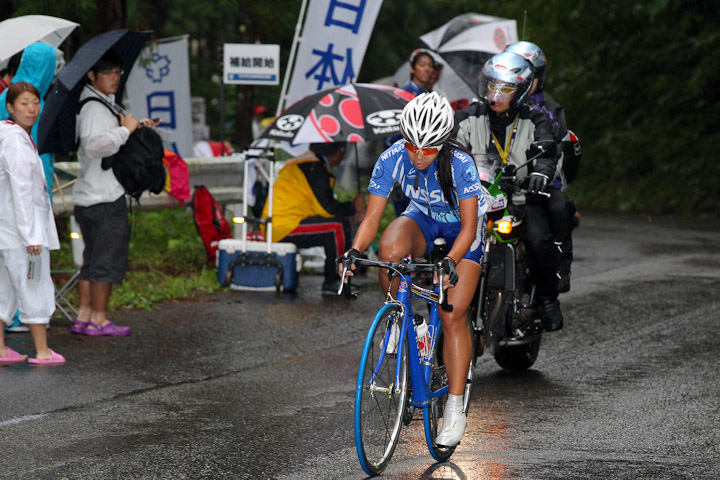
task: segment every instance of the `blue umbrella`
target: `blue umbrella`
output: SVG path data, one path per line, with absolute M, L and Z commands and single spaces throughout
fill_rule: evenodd
M 136 59 L 152 32 L 133 32 L 126 29 L 122 29 L 103 33 L 93 38 L 81 47 L 66 66 L 58 73 L 56 81 L 48 95 L 43 113 L 39 121 L 38 132 L 38 149 L 40 153 L 58 153 L 64 155 L 76 149 L 75 124 L 79 96 L 86 83 L 86 74 L 105 53 L 111 50 L 121 57 L 121 67 L 124 71 L 117 94 L 118 99 L 122 94 L 125 84 Z

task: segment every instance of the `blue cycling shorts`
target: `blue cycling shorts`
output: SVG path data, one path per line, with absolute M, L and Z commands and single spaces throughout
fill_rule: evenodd
M 427 256 L 433 248 L 435 239 L 441 237 L 446 239 L 447 251 L 450 251 L 461 229 L 461 225 L 459 222 L 447 223 L 438 222 L 421 212 L 410 210 L 406 210 L 401 216 L 410 218 L 418 224 L 423 233 L 426 243 L 426 250 L 423 255 Z M 484 214 L 478 221 L 476 236 L 469 250 L 463 258 L 480 263 L 484 253 L 485 238 L 487 223 L 487 219 Z

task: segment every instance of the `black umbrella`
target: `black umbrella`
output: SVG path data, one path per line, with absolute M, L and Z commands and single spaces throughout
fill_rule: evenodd
M 330 143 L 344 141 L 354 143 L 358 186 L 358 192 L 361 192 L 357 143 L 400 134 L 399 123 L 401 112 L 413 95 L 399 88 L 373 84 L 351 84 L 331 88 L 305 97 L 289 107 L 261 134 L 260 139 L 282 140 L 294 143 Z
M 81 47 L 66 66 L 58 74 L 57 79 L 49 93 L 38 126 L 38 149 L 40 153 L 58 153 L 64 155 L 76 148 L 75 131 L 75 121 L 79 96 L 86 83 L 86 74 L 105 53 L 111 50 L 120 56 L 123 73 L 116 96 L 120 97 L 134 63 L 152 32 L 133 32 L 126 29 L 122 29 L 103 33 L 93 38 Z
M 343 141 L 352 142 L 361 142 L 400 134 L 399 117 L 406 103 L 414 97 L 410 93 L 395 87 L 363 83 L 338 86 L 306 96 L 289 107 L 261 134 L 260 138 L 288 141 L 292 143 L 327 143 Z

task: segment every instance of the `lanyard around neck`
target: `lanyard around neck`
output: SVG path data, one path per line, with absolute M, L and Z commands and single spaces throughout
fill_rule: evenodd
M 515 118 L 512 125 L 512 130 L 511 135 L 507 138 L 506 143 L 504 150 L 500 148 L 500 143 L 495 134 L 491 131 L 493 142 L 501 158 L 502 158 L 503 164 L 508 164 L 507 160 L 512 147 L 517 129 L 518 122 L 519 116 L 519 112 Z

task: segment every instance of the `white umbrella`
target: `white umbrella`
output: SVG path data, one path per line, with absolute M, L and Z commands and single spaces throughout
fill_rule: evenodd
M 473 13 L 466 13 L 456 17 L 440 27 L 421 36 L 419 40 L 422 47 L 428 49 L 435 54 L 434 59 L 445 67 L 434 89 L 448 98 L 455 108 L 462 108 L 477 95 L 478 77 L 484 63 L 494 54 L 502 52 L 506 45 L 517 41 L 517 29 L 515 20 Z M 409 63 L 405 62 L 396 72 L 393 79 L 401 88 L 410 80 Z
M 0 45 L 0 64 L 4 64 L 15 54 L 21 51 L 34 42 L 43 42 L 57 48 L 79 24 L 71 21 L 55 17 L 43 15 L 27 15 L 11 18 L 0 22 L 0 37 L 2 41 Z

